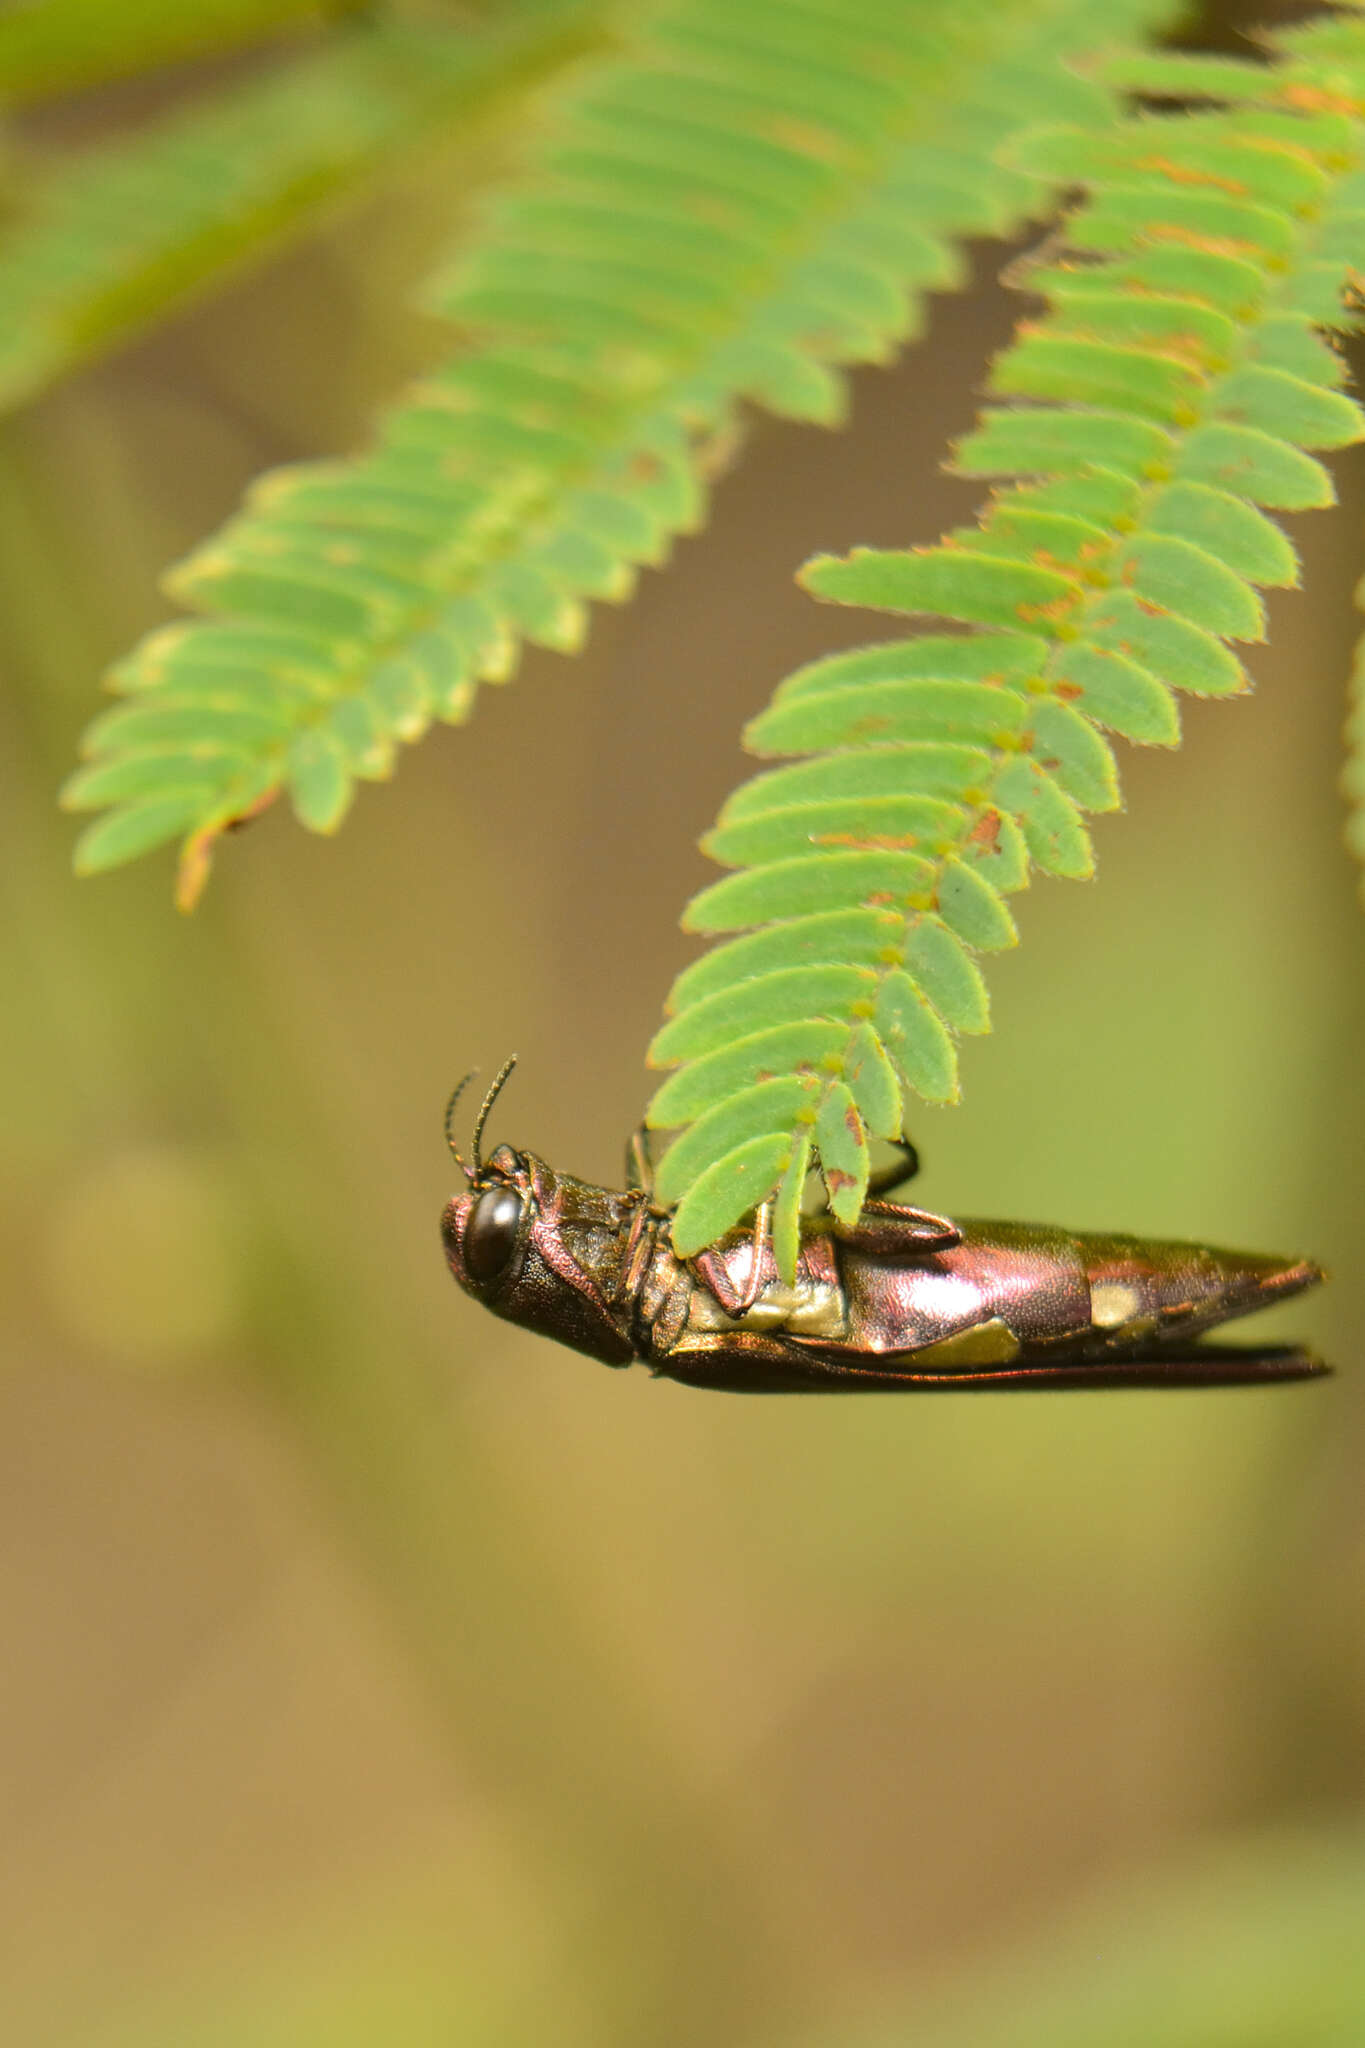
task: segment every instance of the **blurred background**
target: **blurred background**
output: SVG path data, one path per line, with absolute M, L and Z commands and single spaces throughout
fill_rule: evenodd
M 1009 2044 L 1336 2048 L 1365 2039 L 1365 1328 L 1361 917 L 1336 788 L 1365 495 L 1361 454 L 1340 464 L 1341 511 L 1298 522 L 1304 589 L 1276 595 L 1252 700 L 1187 707 L 1180 755 L 1125 753 L 1126 816 L 1097 821 L 1097 883 L 1038 882 L 1020 905 L 1021 949 L 991 964 L 996 1034 L 966 1048 L 964 1105 L 918 1118 L 928 1205 L 1319 1256 L 1332 1286 L 1263 1320 L 1266 1338 L 1304 1334 L 1341 1368 L 1332 1383 L 1254 1392 L 752 1403 L 606 1370 L 492 1320 L 451 1285 L 435 1229 L 451 1180 L 439 1119 L 455 1078 L 521 1055 L 490 1134 L 608 1182 L 652 1086 L 641 1059 L 670 979 L 693 952 L 675 917 L 709 872 L 694 843 L 746 767 L 737 734 L 792 665 L 868 636 L 866 617 L 815 606 L 791 581 L 809 551 L 931 541 L 981 495 L 936 471 L 1016 310 L 991 282 L 1007 251 L 980 250 L 976 295 L 937 302 L 931 335 L 896 372 L 862 374 L 848 435 L 759 424 L 706 533 L 597 626 L 585 659 L 532 655 L 462 731 L 438 730 L 324 842 L 276 811 L 226 844 L 202 909 L 177 917 L 165 857 L 78 885 L 55 796 L 110 660 L 165 614 L 156 574 L 223 518 L 261 467 L 356 445 L 375 402 L 445 345 L 442 332 L 393 310 L 451 226 L 432 168 L 36 404 L 0 437 L 0 885 L 5 925 L 0 1182 L 0 2012 L 23 2048 L 219 2044 Z

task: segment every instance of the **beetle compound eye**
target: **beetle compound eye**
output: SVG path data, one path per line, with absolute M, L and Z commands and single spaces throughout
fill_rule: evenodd
M 512 1189 L 504 1186 L 487 1189 L 472 1209 L 463 1237 L 464 1259 L 469 1275 L 476 1283 L 486 1284 L 496 1279 L 506 1266 L 515 1247 L 522 1215 L 522 1198 Z

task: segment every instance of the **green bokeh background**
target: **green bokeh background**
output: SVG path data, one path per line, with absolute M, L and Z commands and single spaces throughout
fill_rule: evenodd
M 694 843 L 744 769 L 737 732 L 792 664 L 869 636 L 867 620 L 802 598 L 791 571 L 813 549 L 933 540 L 979 493 L 935 472 L 1013 312 L 995 289 L 938 305 L 932 336 L 897 371 L 861 376 L 848 436 L 760 425 L 708 528 L 571 662 L 534 654 L 462 731 L 438 731 L 326 843 L 274 813 L 227 845 L 202 910 L 176 918 L 165 861 L 76 885 L 54 797 L 106 664 L 163 614 L 155 573 L 221 518 L 262 465 L 353 445 L 374 400 L 436 351 L 436 333 L 392 311 L 449 221 L 430 177 L 408 186 L 34 408 L 0 443 L 0 887 L 4 908 L 0 1443 L 0 1994 L 23 2046 L 400 2043 L 995 2048 L 1346 2048 L 1365 2039 L 1365 1458 L 1361 915 L 1336 791 L 1365 465 L 1341 465 L 1342 512 L 1299 522 L 1305 589 L 1276 596 L 1252 700 L 1188 707 L 1183 752 L 1126 756 L 1127 815 L 1098 822 L 1098 883 L 1039 882 L 1020 906 L 1022 948 L 991 966 L 997 1033 L 966 1049 L 964 1105 L 918 1118 L 929 1205 L 1319 1255 L 1333 1285 L 1263 1322 L 1310 1338 L 1342 1368 L 1332 1384 L 1257 1392 L 747 1403 L 602 1369 L 491 1320 L 452 1288 L 435 1233 L 450 1181 L 439 1114 L 459 1072 L 522 1056 L 493 1133 L 608 1181 L 651 1086 L 640 1062 L 670 978 L 692 953 L 674 920 L 708 870 Z

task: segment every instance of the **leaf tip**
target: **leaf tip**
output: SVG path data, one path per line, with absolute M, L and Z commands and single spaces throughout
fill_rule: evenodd
M 795 579 L 799 586 L 815 597 L 820 598 L 826 594 L 823 585 L 831 570 L 837 570 L 842 564 L 842 557 L 829 553 L 820 553 L 811 557 L 798 569 Z

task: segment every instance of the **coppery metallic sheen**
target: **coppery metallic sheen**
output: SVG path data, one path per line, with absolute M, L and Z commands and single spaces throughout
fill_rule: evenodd
M 904 1205 L 872 1200 L 854 1230 L 823 1217 L 805 1219 L 796 1286 L 783 1285 L 766 1242 L 754 1276 L 754 1232 L 745 1226 L 688 1262 L 671 1252 L 669 1216 L 652 1207 L 646 1188 L 611 1191 L 556 1172 L 533 1155 L 501 1146 L 445 1208 L 441 1225 L 448 1263 L 460 1285 L 493 1312 L 616 1367 L 642 1360 L 658 1373 L 695 1386 L 754 1392 L 977 1389 L 1243 1384 L 1318 1376 L 1328 1369 L 1298 1348 L 1231 1349 L 1198 1342 L 1214 1326 L 1313 1285 L 1324 1276 L 1311 1262 L 1008 1222 L 944 1219 Z M 495 1225 L 500 1265 L 482 1241 Z

